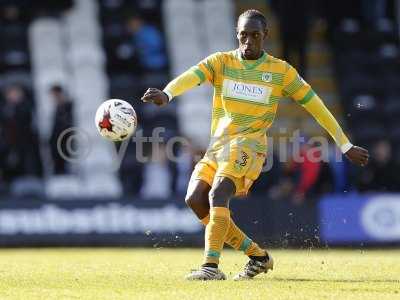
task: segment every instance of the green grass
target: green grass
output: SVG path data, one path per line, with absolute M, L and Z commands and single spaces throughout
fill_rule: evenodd
M 30 249 L 18 250 L 14 249 L 0 250 L 0 299 L 108 299 L 192 299 L 275 299 L 356 299 L 369 300 L 400 299 L 400 250 L 380 251 L 340 250 L 314 250 L 310 251 L 288 250 L 275 250 L 271 251 L 275 259 L 275 270 L 252 281 L 242 282 L 231 281 L 232 276 L 241 269 L 246 260 L 243 254 L 224 250 L 221 267 L 230 279 L 222 282 L 186 282 L 183 278 L 186 273 L 201 263 L 202 250 L 156 249 L 145 249 Z

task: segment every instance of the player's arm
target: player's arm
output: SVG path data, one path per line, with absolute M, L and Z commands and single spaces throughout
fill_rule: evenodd
M 217 66 L 219 52 L 208 57 L 202 61 L 197 65 L 192 67 L 177 77 L 173 80 L 165 87 L 163 91 L 153 88 L 149 88 L 145 93 L 141 99 L 145 102 L 150 102 L 155 104 L 159 106 L 162 106 L 166 104 L 174 98 L 199 85 L 206 81 L 213 82 L 214 76 L 214 70 Z
M 304 107 L 331 136 L 341 150 L 352 163 L 363 166 L 368 163 L 369 155 L 367 150 L 361 147 L 352 145 L 340 126 L 334 117 L 324 104 L 317 94 L 312 89 L 309 84 L 304 81 L 297 73 L 293 67 L 289 66 L 285 79 L 283 93 L 288 96 L 289 96 Z
M 160 106 L 167 104 L 174 97 L 180 95 L 202 83 L 201 78 L 197 75 L 195 67 L 193 67 L 180 75 L 169 83 L 164 89 L 163 91 L 155 88 L 149 88 L 145 93 L 141 99 L 145 102 L 150 102 Z

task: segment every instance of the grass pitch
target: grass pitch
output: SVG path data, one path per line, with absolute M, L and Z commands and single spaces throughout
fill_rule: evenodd
M 0 251 L 0 299 L 108 299 L 219 299 L 297 299 L 358 299 L 391 300 L 400 299 L 400 250 L 380 251 L 340 250 L 271 250 L 275 260 L 275 270 L 251 281 L 243 282 L 235 282 L 231 280 L 232 276 L 241 269 L 246 260 L 243 254 L 232 251 L 224 251 L 221 266 L 222 270 L 228 275 L 230 280 L 217 282 L 187 282 L 182 278 L 190 269 L 198 267 L 201 262 L 202 250 L 182 249 L 104 249 L 31 249 L 23 250 L 9 249 Z

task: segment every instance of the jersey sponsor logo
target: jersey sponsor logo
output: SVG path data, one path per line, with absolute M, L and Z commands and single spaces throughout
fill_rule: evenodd
M 272 74 L 268 72 L 264 73 L 262 73 L 261 79 L 265 82 L 271 82 L 272 80 Z
M 225 79 L 223 83 L 223 95 L 227 97 L 245 100 L 253 102 L 262 103 L 268 104 L 269 100 L 272 90 L 272 88 L 265 86 L 255 84 L 251 84 Z

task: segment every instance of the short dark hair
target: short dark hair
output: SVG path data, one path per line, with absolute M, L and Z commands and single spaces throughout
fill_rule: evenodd
M 255 9 L 250 9 L 245 11 L 239 16 L 238 20 L 238 22 L 240 18 L 244 18 L 255 19 L 261 22 L 265 30 L 266 28 L 267 30 L 267 22 L 266 18 L 263 13 Z
M 51 86 L 49 90 L 54 93 L 63 93 L 63 91 L 64 91 L 62 86 L 60 84 L 56 84 L 52 86 Z

